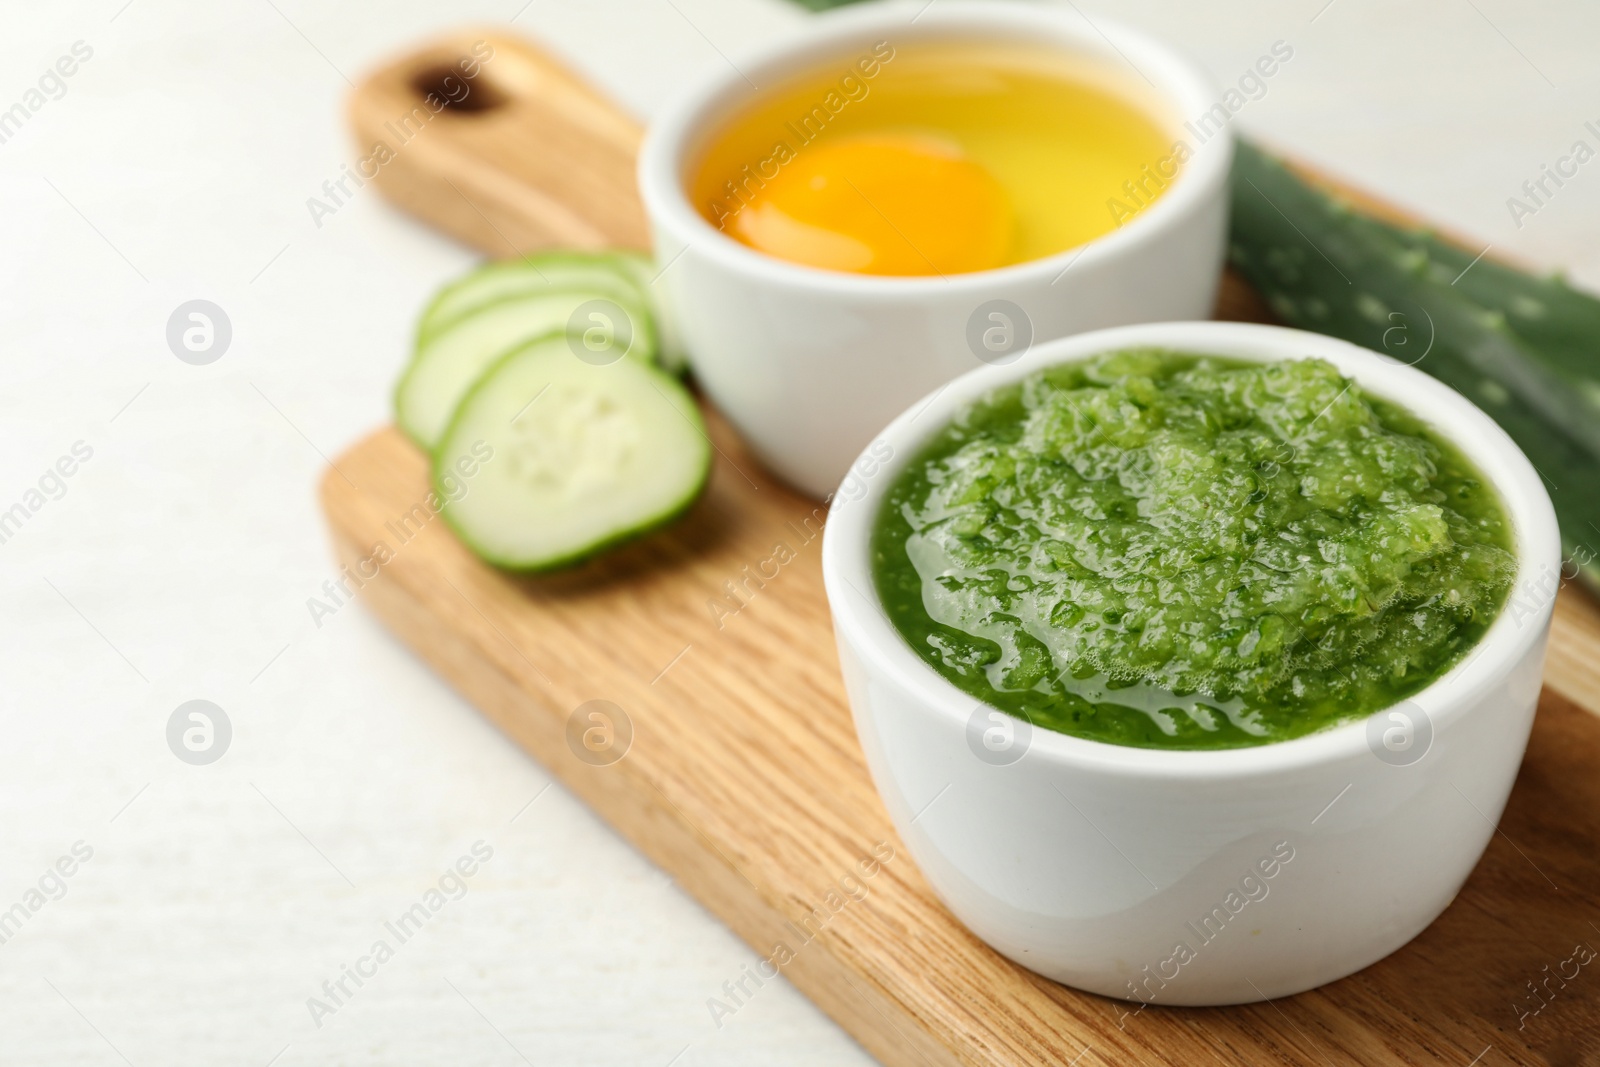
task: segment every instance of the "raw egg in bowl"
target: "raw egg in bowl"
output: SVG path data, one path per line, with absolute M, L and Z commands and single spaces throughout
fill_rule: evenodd
M 662 273 L 656 283 L 687 344 L 697 380 L 769 469 L 818 498 L 832 491 L 873 436 L 907 403 L 977 365 L 1017 360 L 1033 343 L 1104 326 L 1210 315 L 1224 254 L 1231 134 L 1225 125 L 1199 140 L 1185 123 L 1208 112 L 1222 94 L 1205 72 L 1165 44 L 1097 17 L 1091 25 L 1070 8 L 1002 0 L 884 0 L 809 19 L 803 32 L 732 62 L 665 109 L 650 126 L 639 160 L 640 184 Z
M 886 38 L 850 64 L 850 73 L 815 70 L 761 95 L 714 132 L 690 182 L 693 201 L 707 221 L 745 245 L 779 259 L 824 269 L 880 275 L 948 275 L 992 269 L 1064 252 L 1119 227 L 1176 181 L 1186 151 L 1175 152 L 1169 110 L 1127 69 L 1022 41 L 910 41 L 896 45 Z

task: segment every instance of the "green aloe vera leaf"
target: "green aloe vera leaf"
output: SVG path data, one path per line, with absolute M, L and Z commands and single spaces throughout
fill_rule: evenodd
M 1470 398 L 1507 430 L 1546 481 L 1562 530 L 1565 551 L 1591 588 L 1600 588 L 1600 448 L 1593 443 L 1593 425 L 1574 426 L 1551 412 L 1549 384 L 1556 374 L 1516 332 L 1497 327 L 1487 309 L 1436 271 L 1418 270 L 1404 231 L 1355 212 L 1310 186 L 1256 148 L 1242 144 L 1235 162 L 1230 259 L 1265 299 L 1275 314 L 1291 325 L 1341 338 L 1414 365 Z
M 1265 206 L 1296 220 L 1298 226 L 1332 262 L 1361 262 L 1369 272 L 1378 264 L 1394 268 L 1404 277 L 1391 285 L 1420 305 L 1430 321 L 1442 316 L 1452 320 L 1450 334 L 1458 351 L 1487 377 L 1514 392 L 1600 455 L 1600 408 L 1595 405 L 1597 389 L 1591 375 L 1575 377 L 1565 362 L 1550 359 L 1510 329 L 1505 315 L 1484 305 L 1451 282 L 1473 261 L 1471 253 L 1463 254 L 1459 265 L 1436 260 L 1414 242 L 1415 235 L 1349 209 L 1303 183 L 1280 164 L 1256 151 L 1244 165 L 1245 191 L 1270 202 Z M 1362 289 L 1367 278 L 1346 273 L 1348 284 Z M 1251 197 L 1235 195 L 1236 209 L 1251 208 Z M 1307 225 L 1324 236 L 1311 238 Z M 1382 304 L 1383 294 L 1368 293 Z M 1263 185 L 1276 186 L 1271 194 Z
M 1446 280 L 1488 313 L 1490 323 L 1505 329 L 1557 373 L 1583 399 L 1589 418 L 1600 419 L 1600 299 L 1573 288 L 1559 275 L 1534 275 L 1484 257 L 1474 261 L 1474 255 L 1425 231 L 1401 232 L 1410 255 L 1429 264 L 1430 277 L 1450 276 Z

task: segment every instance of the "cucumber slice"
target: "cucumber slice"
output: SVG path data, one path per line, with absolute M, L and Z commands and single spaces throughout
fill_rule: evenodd
M 626 250 L 594 252 L 565 251 L 544 253 L 521 260 L 487 263 L 440 291 L 424 312 L 417 328 L 417 344 L 419 348 L 445 327 L 483 307 L 511 297 L 567 290 L 591 290 L 616 301 L 631 313 L 651 316 L 659 344 L 658 361 L 675 373 L 681 373 L 687 365 L 687 355 L 679 333 L 655 281 L 659 273 L 654 260 L 645 254 Z
M 483 372 L 500 356 L 531 341 L 553 333 L 565 334 L 574 327 L 587 328 L 596 315 L 607 321 L 613 312 L 602 305 L 584 312 L 579 323 L 574 318 L 591 301 L 607 301 L 626 316 L 626 329 L 631 333 L 625 353 L 630 360 L 647 363 L 653 361 L 657 345 L 650 317 L 633 312 L 607 295 L 590 291 L 545 292 L 519 297 L 510 297 L 481 307 L 447 325 L 422 343 L 396 389 L 395 404 L 398 424 L 421 448 L 430 451 L 436 446 L 460 400 Z M 609 323 L 611 342 L 621 343 L 624 331 L 622 323 Z M 602 358 L 608 335 L 594 331 Z M 591 333 L 585 332 L 573 345 L 584 348 Z
M 712 449 L 697 407 L 681 384 L 653 366 L 629 359 L 597 366 L 576 358 L 560 338 L 537 342 L 500 358 L 462 400 L 434 455 L 434 482 L 446 521 L 475 553 L 492 564 L 514 570 L 544 570 L 570 564 L 669 521 L 691 506 L 708 478 Z
M 633 271 L 618 268 L 617 253 L 552 252 L 518 260 L 487 263 L 442 289 L 424 311 L 418 327 L 418 347 L 432 336 L 462 318 L 486 306 L 511 298 L 567 291 L 589 291 L 621 303 L 629 312 L 644 316 L 653 310 Z

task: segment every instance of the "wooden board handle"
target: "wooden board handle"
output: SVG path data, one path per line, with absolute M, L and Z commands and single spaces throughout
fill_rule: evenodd
M 552 57 L 524 40 L 489 31 L 465 30 L 438 39 L 376 71 L 353 92 L 347 110 L 358 149 L 360 172 L 401 208 L 494 257 L 515 257 L 544 248 L 649 247 L 649 235 L 636 184 L 635 161 L 643 126 Z

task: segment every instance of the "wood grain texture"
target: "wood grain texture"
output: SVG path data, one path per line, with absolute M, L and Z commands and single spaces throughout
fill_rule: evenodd
M 1130 1006 L 1056 985 L 1007 962 L 974 938 L 939 904 L 900 844 L 870 783 L 845 702 L 820 575 L 820 533 L 827 511 L 766 476 L 713 410 L 706 413 L 719 454 L 708 492 L 681 523 L 577 571 L 532 579 L 507 576 L 476 561 L 429 510 L 425 459 L 394 430 L 381 430 L 338 459 L 320 489 L 337 551 L 366 605 L 495 723 L 764 956 L 782 942 L 794 955 L 781 971 L 886 1065 L 1155 1064 L 1600 1064 L 1600 975 L 1550 979 L 1579 941 L 1600 946 L 1600 776 L 1600 609 L 1572 588 L 1559 595 L 1544 695 L 1523 772 L 1486 856 L 1448 912 L 1403 950 L 1346 980 L 1287 1000 L 1241 1008 L 1127 1010 Z M 350 116 L 364 145 L 416 102 L 416 85 L 484 39 L 496 50 L 480 77 L 505 99 L 482 112 L 442 113 L 382 168 L 378 186 L 405 208 L 495 257 L 552 245 L 645 244 L 631 172 L 639 129 L 535 48 L 494 34 L 464 33 L 384 68 L 354 94 Z M 580 759 L 567 737 L 577 709 L 595 699 L 621 707 L 634 735 L 624 757 L 605 767 Z M 1218 318 L 1270 321 L 1259 297 L 1230 273 L 1219 298 Z M 828 895 L 878 849 L 865 897 L 832 910 Z M 1391 207 L 1354 194 L 1362 204 L 1401 218 Z M 772 576 L 779 544 L 794 554 Z

